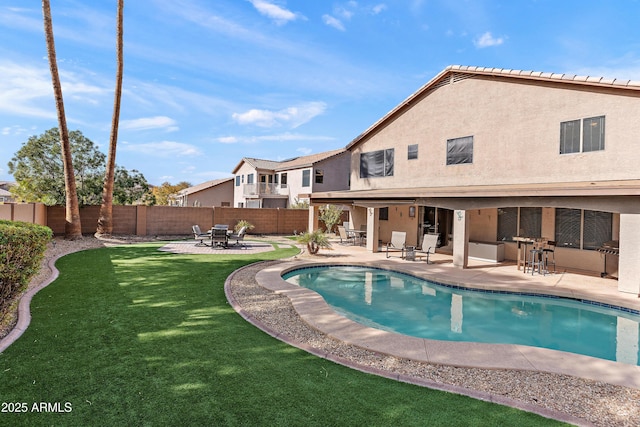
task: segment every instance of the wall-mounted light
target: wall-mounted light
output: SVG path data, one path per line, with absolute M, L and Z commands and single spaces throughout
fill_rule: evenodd
M 409 209 L 409 217 L 415 217 L 415 213 L 416 211 L 415 206 L 410 206 Z

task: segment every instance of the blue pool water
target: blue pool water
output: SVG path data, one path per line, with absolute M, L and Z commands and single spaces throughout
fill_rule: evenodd
M 640 366 L 640 314 L 632 310 L 626 311 L 564 298 L 535 296 L 513 293 L 480 291 L 438 284 L 405 274 L 374 268 L 347 266 L 325 266 L 293 270 L 282 277 L 287 281 L 310 289 L 320 294 L 336 312 L 366 326 L 417 337 L 439 340 L 518 344 L 564 351 Z

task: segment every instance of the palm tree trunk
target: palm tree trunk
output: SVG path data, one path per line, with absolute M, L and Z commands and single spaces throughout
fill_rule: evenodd
M 65 219 L 65 238 L 72 240 L 82 238 L 80 214 L 70 145 L 62 92 L 58 71 L 50 7 L 50 0 L 42 0 L 45 36 L 54 92 L 60 134 L 61 148 L 65 181 L 66 204 Z
M 114 102 L 110 140 L 103 190 L 103 199 L 99 215 L 96 236 L 111 236 L 113 228 L 113 194 L 115 174 L 115 163 L 120 110 L 123 74 L 123 16 L 124 0 L 118 0 L 117 21 L 117 28 L 116 55 L 117 59 L 116 82 L 114 97 Z

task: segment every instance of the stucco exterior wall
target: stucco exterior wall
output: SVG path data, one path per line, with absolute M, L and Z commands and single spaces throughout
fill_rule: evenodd
M 247 183 L 247 176 L 252 173 L 254 174 L 254 184 L 257 183 L 258 178 L 256 170 L 250 165 L 246 163 L 243 163 L 236 173 L 234 177 L 233 186 L 233 207 L 238 207 L 240 203 L 244 203 L 244 206 L 246 206 L 244 194 L 244 187 Z M 241 176 L 241 180 L 239 187 L 235 185 L 235 176 Z M 242 179 L 243 175 L 245 179 Z
M 223 203 L 227 203 L 230 207 L 234 200 L 234 190 L 235 180 L 222 183 L 207 189 L 189 194 L 187 200 L 188 206 L 209 207 L 218 207 L 223 206 Z
M 627 96 L 615 95 L 603 89 L 580 89 L 575 86 L 562 87 L 555 83 L 530 83 L 477 76 L 440 87 L 418 101 L 392 122 L 352 149 L 351 170 L 351 190 L 386 188 L 429 187 L 595 181 L 637 179 L 639 175 L 635 166 L 640 162 L 640 119 L 640 100 L 637 93 Z M 605 115 L 605 149 L 601 151 L 560 155 L 560 122 Z M 395 147 L 394 176 L 363 179 L 359 177 L 359 153 L 379 150 Z M 446 165 L 446 143 L 448 139 L 473 136 L 473 164 Z M 407 149 L 409 144 L 419 144 L 418 159 L 407 160 Z
M 312 186 L 313 192 L 318 192 L 344 190 L 349 190 L 349 184 L 351 160 L 351 155 L 348 151 L 340 154 L 316 163 L 312 172 Z M 315 170 L 320 169 L 324 172 L 323 183 L 315 183 Z

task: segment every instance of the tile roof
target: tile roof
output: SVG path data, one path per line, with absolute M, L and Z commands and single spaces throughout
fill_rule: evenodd
M 235 173 L 243 163 L 248 163 L 256 169 L 278 171 L 295 169 L 305 167 L 309 167 L 318 162 L 347 151 L 343 148 L 310 155 L 297 157 L 281 161 L 266 160 L 246 157 L 242 159 L 232 172 Z
M 186 195 L 191 194 L 213 187 L 233 180 L 233 176 L 228 178 L 224 178 L 215 180 L 207 181 L 203 183 L 190 187 L 181 190 L 176 194 L 182 195 Z

